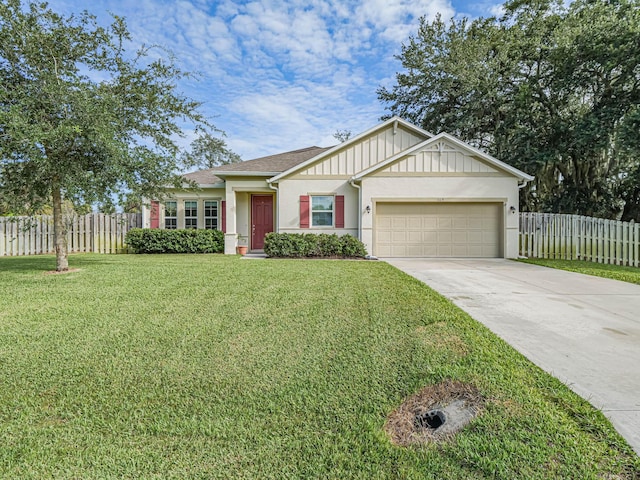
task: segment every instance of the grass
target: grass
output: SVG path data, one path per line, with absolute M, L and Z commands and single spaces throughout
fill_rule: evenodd
M 426 286 L 382 262 L 269 260 L 254 261 L 224 256 L 116 256 L 72 255 L 70 265 L 80 271 L 64 275 L 44 275 L 55 264 L 52 257 L 0 258 L 0 478 L 164 479 L 207 478 L 426 478 L 449 479 L 472 478 L 638 478 L 639 460 L 602 414 Z M 484 412 L 455 437 L 445 443 L 406 448 L 393 446 L 383 430 L 385 419 L 403 400 L 424 387 L 447 379 L 474 384 L 485 400 Z
M 532 259 L 524 259 L 519 261 L 533 264 L 585 274 L 622 281 L 630 283 L 640 284 L 640 267 L 622 266 L 575 260 L 563 260 L 530 258 Z

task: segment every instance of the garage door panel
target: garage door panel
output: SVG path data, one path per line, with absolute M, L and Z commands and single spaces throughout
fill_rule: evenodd
M 437 243 L 438 239 L 438 235 L 437 231 L 426 231 L 422 232 L 422 242 L 425 243 Z
M 437 242 L 440 244 L 449 244 L 453 241 L 453 236 L 451 231 L 438 231 L 437 234 Z
M 437 218 L 437 228 L 440 229 L 448 229 L 452 228 L 452 223 L 453 225 L 452 219 L 451 217 L 447 215 L 448 216 L 442 216 Z
M 378 233 L 378 241 L 380 245 L 390 244 L 391 242 L 391 231 L 389 230 L 384 230 L 380 229 Z
M 484 224 L 485 224 L 485 219 L 476 217 L 471 217 L 469 218 L 468 219 L 468 228 L 473 229 L 482 229 Z
M 407 228 L 407 219 L 404 217 L 397 217 L 395 218 L 391 218 L 391 228 L 395 229 L 396 230 L 403 230 Z
M 393 227 L 391 223 L 392 217 L 382 216 L 377 216 L 376 219 L 378 226 L 381 230 L 389 230 Z
M 469 226 L 469 219 L 466 217 L 454 217 L 453 220 L 452 227 L 453 229 L 462 230 L 462 229 L 466 230 Z
M 413 245 L 407 245 L 405 251 L 406 254 L 403 256 L 414 257 L 420 257 L 423 255 L 422 250 L 422 246 L 419 244 L 415 244 Z
M 422 243 L 422 233 L 419 229 L 418 231 L 408 231 L 407 234 L 406 239 L 407 243 L 412 244 L 418 244 L 418 245 Z
M 420 216 L 419 216 L 412 215 L 407 217 L 407 229 L 411 230 L 420 231 L 423 227 L 422 217 Z
M 485 250 L 482 245 L 469 245 L 467 249 L 468 255 L 474 257 L 482 257 L 486 256 L 485 251 Z
M 451 237 L 452 235 L 452 242 L 455 244 L 466 244 L 470 242 L 469 236 L 473 233 L 462 230 L 458 230 L 460 231 L 453 231 Z
M 406 250 L 407 250 L 405 245 L 393 245 L 391 248 L 391 255 L 389 256 L 396 257 L 404 257 L 408 256 L 406 252 Z
M 502 225 L 503 205 L 496 203 L 378 203 L 376 207 L 376 213 L 374 225 L 375 244 L 374 249 L 376 255 L 392 257 L 500 257 L 502 250 Z
M 433 216 L 423 216 L 422 219 L 422 226 L 423 230 L 435 230 L 438 228 L 438 224 L 437 217 Z
M 491 241 L 491 239 L 485 239 L 482 231 L 470 230 L 467 232 L 468 238 L 468 242 L 472 244 L 481 244 L 486 241 Z
M 391 234 L 391 239 L 392 243 L 397 245 L 400 244 L 406 244 L 407 242 L 407 231 L 405 230 L 401 230 L 399 231 L 392 231 Z

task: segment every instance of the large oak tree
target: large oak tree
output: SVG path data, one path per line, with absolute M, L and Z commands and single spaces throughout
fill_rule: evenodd
M 403 47 L 399 57 L 405 70 L 396 75 L 396 85 L 379 89 L 379 98 L 388 105 L 390 112 L 404 117 L 435 133 L 446 130 L 537 177 L 522 193 L 522 206 L 526 209 L 640 220 L 640 143 L 637 139 L 640 120 L 640 5 L 637 0 L 576 0 L 568 6 L 549 0 L 511 0 L 504 5 L 505 12 L 502 18 L 443 21 L 440 17 L 430 22 L 423 18 L 418 31 Z
M 53 206 L 56 258 L 56 270 L 68 270 L 67 250 L 62 213 L 63 201 L 81 204 L 107 203 L 127 195 L 153 199 L 168 186 L 183 184 L 179 173 L 182 156 L 177 142 L 183 134 L 181 125 L 190 125 L 201 130 L 213 129 L 199 110 L 200 104 L 178 92 L 178 83 L 186 74 L 178 68 L 170 55 L 158 48 L 141 47 L 130 52 L 132 41 L 123 18 L 116 16 L 108 27 L 99 26 L 95 17 L 88 13 L 64 17 L 49 9 L 46 3 L 21 4 L 21 0 L 5 0 L 0 5 L 0 199 L 21 211 L 27 206 L 34 211 L 46 202 Z

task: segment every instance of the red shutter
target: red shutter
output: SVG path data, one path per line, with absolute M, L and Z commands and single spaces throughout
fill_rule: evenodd
M 160 224 L 160 207 L 158 201 L 151 201 L 150 218 L 150 228 L 154 229 L 158 229 Z
M 335 195 L 335 228 L 344 228 L 344 195 Z
M 310 224 L 309 219 L 309 195 L 300 195 L 300 228 L 309 228 Z
M 221 201 L 221 213 L 220 211 L 221 217 L 221 228 L 222 232 L 226 233 L 226 201 Z

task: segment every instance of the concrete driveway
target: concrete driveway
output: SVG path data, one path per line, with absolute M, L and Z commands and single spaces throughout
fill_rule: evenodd
M 388 263 L 413 276 L 448 298 L 518 350 L 534 363 L 559 379 L 605 414 L 636 451 L 640 454 L 640 286 L 632 284 L 501 259 L 412 259 L 384 259 Z

